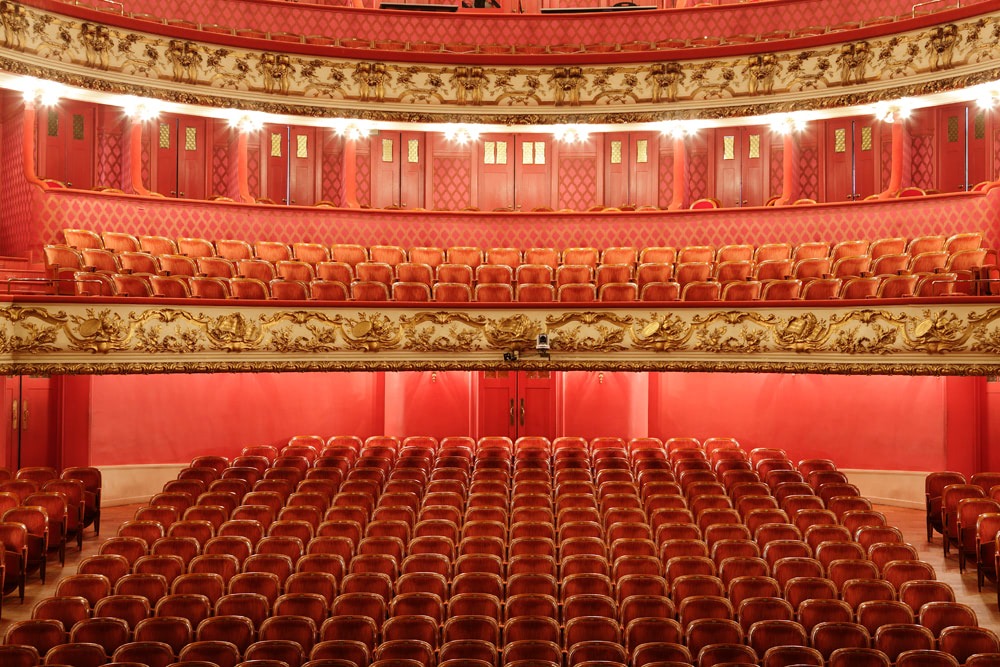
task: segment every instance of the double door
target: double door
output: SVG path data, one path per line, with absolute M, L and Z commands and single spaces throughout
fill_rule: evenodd
M 93 105 L 63 99 L 58 106 L 49 107 L 38 112 L 36 127 L 37 139 L 37 151 L 36 170 L 40 178 L 57 180 L 72 188 L 91 189 L 94 185 L 95 124 L 96 112 Z
M 479 389 L 479 436 L 507 436 L 513 440 L 523 436 L 542 436 L 551 439 L 556 436 L 556 406 L 555 373 L 548 371 L 485 371 L 480 374 Z
M 988 160 L 990 156 L 987 127 L 989 119 L 985 110 L 973 103 L 962 103 L 941 107 L 937 111 L 937 129 L 939 153 L 939 162 L 937 172 L 939 176 L 938 188 L 943 192 L 968 191 L 979 182 L 988 180 Z
M 879 191 L 875 168 L 876 162 L 875 158 L 878 139 L 875 122 L 865 118 L 838 118 L 826 121 L 826 139 L 825 143 L 827 154 L 825 162 L 826 176 L 826 195 L 825 200 L 830 202 L 860 200 Z
M 54 404 L 51 378 L 23 376 L 3 377 L 3 406 L 0 410 L 0 424 L 4 429 L 5 436 L 0 443 L 0 466 L 13 470 L 21 467 L 36 466 L 59 467 L 59 455 L 53 417 Z
M 517 135 L 505 133 L 481 134 L 477 147 L 479 208 L 484 211 L 505 210 L 529 211 L 535 209 L 553 207 L 553 143 L 550 135 Z
M 371 204 L 373 208 L 424 208 L 424 176 L 426 157 L 424 132 L 400 132 L 380 130 L 371 137 Z
M 207 119 L 193 116 L 177 116 L 164 114 L 151 126 L 156 128 L 154 137 L 155 155 L 152 178 L 152 190 L 174 198 L 205 199 L 207 194 L 207 177 L 206 168 L 208 152 Z
M 261 134 L 262 152 L 261 197 L 277 204 L 311 206 L 316 203 L 319 189 L 317 164 L 318 160 L 317 128 L 282 125 L 265 125 Z
M 719 128 L 715 131 L 716 197 L 724 208 L 762 206 L 767 201 L 767 180 L 769 157 L 769 135 L 766 128 L 754 126 L 749 127 Z
M 657 134 L 644 132 L 626 133 L 609 133 L 604 135 L 604 202 L 606 206 L 623 207 L 653 206 L 658 204 L 658 168 L 659 146 Z

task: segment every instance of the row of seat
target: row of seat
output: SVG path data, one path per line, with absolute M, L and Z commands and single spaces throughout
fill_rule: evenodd
M 75 537 L 78 547 L 82 550 L 84 529 L 93 525 L 97 536 L 100 528 L 101 474 L 98 469 L 90 467 L 69 467 L 60 472 L 52 467 L 22 467 L 15 471 L 0 468 L 0 543 L 3 547 L 5 557 L 0 565 L 0 585 L 4 594 L 17 590 L 23 602 L 29 574 L 37 571 L 43 584 L 46 576 L 46 564 L 51 551 L 57 552 L 60 562 L 65 563 L 66 548 L 69 538 Z
M 960 233 L 949 237 L 938 235 L 838 242 L 808 242 L 797 245 L 777 242 L 758 245 L 734 244 L 717 247 L 704 245 L 639 247 L 612 247 L 600 251 L 595 248 L 520 248 L 502 247 L 485 249 L 475 246 L 434 247 L 426 246 L 409 248 L 392 245 L 323 244 L 300 242 L 290 244 L 278 241 L 210 240 L 192 237 L 138 236 L 120 232 L 97 232 L 81 229 L 64 229 L 65 245 L 75 250 L 104 249 L 114 252 L 142 252 L 157 256 L 183 255 L 192 258 L 218 257 L 234 261 L 257 258 L 273 262 L 299 260 L 315 265 L 327 261 L 345 262 L 353 267 L 362 262 L 386 263 L 394 267 L 405 262 L 426 264 L 434 268 L 445 263 L 468 265 L 474 269 L 482 264 L 505 265 L 515 269 L 521 264 L 542 264 L 555 269 L 561 264 L 596 266 L 600 264 L 684 263 L 695 262 L 762 261 L 780 259 L 828 258 L 834 262 L 842 258 L 868 255 L 874 262 L 885 255 L 905 254 L 912 257 L 929 252 L 946 252 L 950 255 L 963 250 L 980 250 L 983 238 L 980 232 Z
M 943 471 L 931 473 L 925 478 L 926 514 L 926 525 L 928 541 L 932 539 L 934 531 L 941 534 L 944 557 L 950 556 L 953 546 L 957 553 L 960 572 L 964 572 L 971 563 L 975 568 L 978 589 L 981 590 L 986 580 L 997 581 L 1000 534 L 1000 472 L 981 472 L 973 475 L 967 480 L 964 474 L 955 472 Z M 998 608 L 1000 608 L 1000 588 L 998 588 Z
M 414 659 L 423 666 L 452 659 L 485 660 L 485 666 L 546 659 L 573 666 L 593 659 L 643 666 L 670 650 L 691 660 L 720 641 L 730 653 L 758 662 L 775 643 L 800 656 L 825 653 L 875 642 L 893 654 L 905 648 L 949 648 L 933 635 L 951 625 L 964 625 L 962 646 L 990 648 L 990 637 L 926 568 L 917 580 L 900 569 L 899 601 L 890 576 L 913 555 L 829 461 L 809 460 L 793 465 L 780 450 L 758 448 L 747 454 L 733 440 L 653 439 L 480 439 L 321 438 L 304 435 L 281 449 L 253 445 L 236 458 L 199 457 L 141 509 L 79 574 L 60 585 L 59 600 L 81 591 L 91 612 L 129 616 L 132 641 L 174 638 L 173 657 L 215 655 L 228 666 L 246 657 L 252 641 L 270 641 L 272 625 L 299 639 L 291 644 L 266 646 L 293 666 L 335 652 L 359 667 L 386 656 Z M 213 629 L 241 643 L 233 648 L 205 644 Z M 85 618 L 58 619 L 64 633 Z M 844 525 L 858 518 L 856 534 Z M 845 587 L 859 594 L 842 599 Z
M 634 282 L 612 282 L 598 287 L 591 283 L 569 283 L 555 287 L 550 284 L 479 284 L 474 287 L 460 283 L 386 282 L 357 280 L 349 283 L 324 280 L 305 281 L 278 279 L 267 281 L 243 277 L 226 278 L 144 274 L 113 274 L 77 271 L 72 274 L 72 292 L 79 296 L 105 296 L 274 300 L 438 302 L 447 303 L 485 302 L 582 303 L 599 301 L 617 303 L 639 301 L 659 302 L 670 301 L 755 301 L 933 297 L 969 293 L 991 293 L 988 283 L 977 279 L 960 279 L 958 273 L 942 273 L 873 277 L 767 280 L 737 280 L 721 283 L 713 279 L 682 284 L 674 281 L 648 282 L 641 286 Z

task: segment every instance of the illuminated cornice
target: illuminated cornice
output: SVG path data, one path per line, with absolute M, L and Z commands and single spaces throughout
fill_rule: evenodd
M 37 8 L 5 3 L 24 10 L 22 23 L 3 32 L 6 49 L 0 49 L 0 85 L 23 89 L 23 76 L 65 84 L 63 96 L 121 105 L 122 95 L 160 101 L 163 110 L 229 118 L 249 112 L 264 114 L 265 121 L 327 126 L 363 121 L 387 128 L 414 128 L 443 132 L 456 122 L 472 126 L 470 133 L 504 130 L 515 124 L 522 131 L 545 131 L 587 123 L 590 131 L 617 129 L 663 129 L 666 121 L 686 121 L 693 128 L 734 124 L 772 124 L 775 116 L 795 111 L 799 123 L 834 116 L 872 113 L 875 103 L 896 104 L 904 97 L 909 108 L 959 101 L 998 97 L 995 82 L 1000 80 L 1000 51 L 991 35 L 1000 28 L 1000 11 L 941 26 L 813 48 L 699 59 L 698 49 L 690 49 L 691 59 L 659 62 L 569 66 L 467 66 L 458 64 L 374 62 L 354 59 L 313 57 L 196 42 L 90 23 Z

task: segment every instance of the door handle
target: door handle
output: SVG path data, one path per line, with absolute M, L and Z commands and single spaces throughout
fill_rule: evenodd
M 520 426 L 524 427 L 525 423 L 525 399 L 521 397 L 520 402 Z
M 515 423 L 515 400 L 510 398 L 509 417 L 509 425 L 514 427 Z
M 182 198 L 186 195 L 182 192 L 179 192 L 178 195 L 178 196 Z
M 16 432 L 19 428 L 19 402 L 17 399 L 13 399 L 11 406 L 11 430 Z
M 29 417 L 29 408 L 27 399 L 22 399 L 21 422 L 21 427 L 22 431 L 27 431 L 28 427 Z
M 177 194 L 178 193 L 174 190 L 171 190 L 169 194 L 173 196 L 176 196 Z

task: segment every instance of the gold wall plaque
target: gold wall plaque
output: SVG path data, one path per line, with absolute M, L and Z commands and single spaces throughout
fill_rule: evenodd
M 85 137 L 85 117 L 81 114 L 73 114 L 73 140 L 83 140 Z
M 197 151 L 197 128 L 193 127 L 185 127 L 185 151 Z
M 749 135 L 749 153 L 748 157 L 754 159 L 760 158 L 760 134 Z
M 304 134 L 296 135 L 296 157 L 301 159 L 308 158 L 308 136 Z
M 507 141 L 497 141 L 496 144 L 496 154 L 495 158 L 496 164 L 500 164 L 503 165 L 507 164 Z
M 393 162 L 393 139 L 382 139 L 382 156 L 381 158 L 383 162 Z
M 534 143 L 526 140 L 522 145 L 522 164 L 526 165 L 530 165 L 534 164 Z
M 170 149 L 170 125 L 167 123 L 160 123 L 158 128 L 159 140 L 159 148 L 164 149 Z
M 272 133 L 270 136 L 270 153 L 271 157 L 282 157 L 282 135 L 278 133 Z
M 419 140 L 415 139 L 409 139 L 407 143 L 407 159 L 408 163 L 419 163 Z
M 638 140 L 636 143 L 636 162 L 640 164 L 648 162 L 648 140 Z
M 496 152 L 496 142 L 488 141 L 484 143 L 484 159 L 483 157 L 484 164 L 495 164 Z
M 947 120 L 947 139 L 948 143 L 957 143 L 959 139 L 959 118 L 956 116 L 949 116 Z

